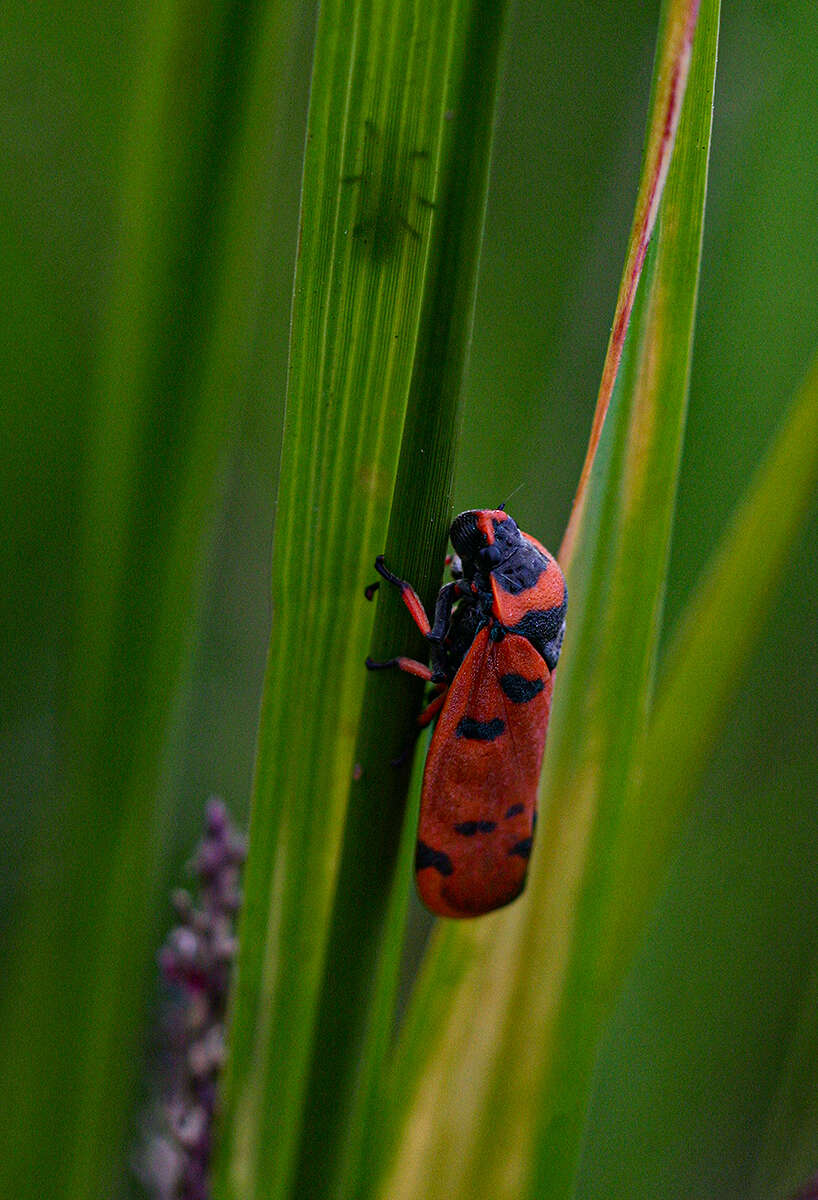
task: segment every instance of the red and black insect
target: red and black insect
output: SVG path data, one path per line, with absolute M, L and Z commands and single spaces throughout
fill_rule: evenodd
M 466 511 L 451 526 L 453 580 L 440 589 L 432 625 L 414 589 L 386 568 L 381 555 L 375 565 L 380 575 L 399 589 L 410 614 L 431 645 L 431 666 L 403 657 L 366 664 L 371 669 L 395 667 L 434 683 L 434 697 L 418 720 L 421 727 L 438 718 L 424 772 L 416 858 L 418 893 L 431 912 L 450 917 L 471 917 L 491 911 L 513 901 L 524 889 L 536 818 L 536 798 L 551 703 L 553 680 L 565 629 L 566 593 L 564 578 L 556 560 L 538 541 L 521 531 L 503 509 Z M 366 590 L 370 599 L 377 584 Z

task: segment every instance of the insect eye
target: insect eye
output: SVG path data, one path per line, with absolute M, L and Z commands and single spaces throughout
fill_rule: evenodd
M 454 521 L 451 527 L 450 534 L 451 541 L 457 555 L 462 559 L 473 559 L 479 551 L 483 542 L 483 534 L 478 530 L 477 519 L 478 515 L 476 511 L 471 510 L 460 514 Z
M 490 569 L 497 565 L 500 561 L 502 557 L 502 552 L 500 547 L 495 542 L 480 550 L 479 557 L 482 566 L 488 567 Z

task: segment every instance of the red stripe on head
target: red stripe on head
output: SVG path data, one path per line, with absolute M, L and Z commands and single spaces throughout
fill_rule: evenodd
M 477 518 L 477 524 L 479 531 L 483 534 L 487 545 L 492 545 L 495 540 L 495 536 L 493 518 L 500 515 L 505 516 L 490 510 L 481 510 Z

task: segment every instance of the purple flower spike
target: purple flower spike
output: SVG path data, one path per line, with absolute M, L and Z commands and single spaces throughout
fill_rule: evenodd
M 161 976 L 173 991 L 173 1001 L 167 1007 L 161 1032 L 167 1059 L 161 1096 L 149 1123 L 135 1167 L 149 1196 L 157 1200 L 210 1200 L 208 1172 L 214 1120 L 218 1102 L 218 1077 L 225 1061 L 225 1017 L 231 968 L 237 952 L 233 921 L 240 906 L 239 874 L 246 855 L 246 840 L 234 830 L 224 803 L 216 797 L 207 801 L 204 836 L 189 867 L 199 885 L 197 903 L 184 888 L 174 891 L 172 901 L 179 923 L 172 929 L 158 955 Z

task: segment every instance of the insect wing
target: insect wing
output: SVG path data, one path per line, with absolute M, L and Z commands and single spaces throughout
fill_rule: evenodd
M 452 683 L 432 741 L 424 775 L 416 863 L 418 890 L 425 904 L 432 912 L 451 917 L 467 917 L 489 912 L 512 901 L 524 888 L 532 841 L 538 784 L 551 701 L 552 677 L 544 661 L 526 638 L 510 634 L 495 643 L 486 628 L 480 630 Z

